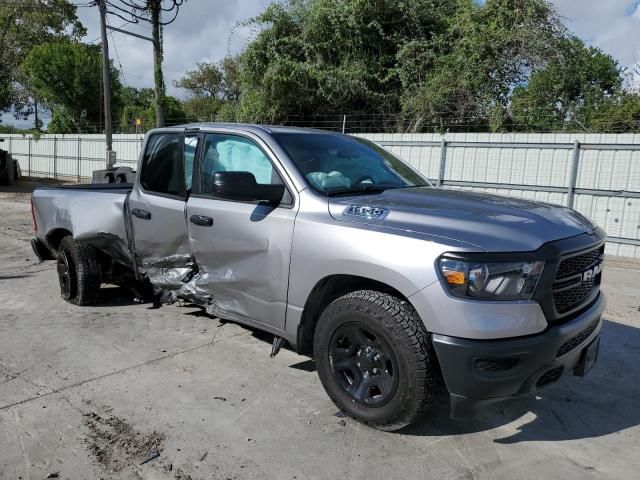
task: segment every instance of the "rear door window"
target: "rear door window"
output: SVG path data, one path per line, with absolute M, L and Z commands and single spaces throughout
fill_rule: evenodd
M 154 134 L 148 139 L 143 159 L 140 175 L 140 185 L 147 192 L 186 198 L 187 185 L 185 181 L 184 154 L 184 135 L 178 131 Z

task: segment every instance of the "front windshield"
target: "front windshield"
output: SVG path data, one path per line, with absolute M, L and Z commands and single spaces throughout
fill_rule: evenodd
M 369 140 L 353 137 L 326 134 L 308 133 L 273 133 L 274 137 L 286 152 L 299 170 L 315 190 L 327 195 L 332 195 L 362 192 L 382 191 L 388 189 L 422 186 L 430 185 L 428 181 L 401 160 Z

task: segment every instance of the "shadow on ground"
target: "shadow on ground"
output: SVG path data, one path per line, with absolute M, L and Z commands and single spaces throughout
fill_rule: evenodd
M 402 430 L 402 434 L 418 436 L 436 436 L 472 433 L 498 428 L 525 417 L 532 419 L 520 426 L 515 434 L 495 439 L 495 443 L 512 444 L 524 441 L 560 441 L 601 437 L 640 425 L 640 329 L 608 320 L 603 324 L 601 347 L 598 363 L 585 378 L 566 376 L 557 383 L 535 396 L 500 403 L 489 407 L 478 417 L 470 422 L 448 420 L 448 401 L 446 396 L 440 397 L 431 413 L 417 423 Z
M 454 421 L 449 419 L 448 397 L 445 393 L 438 395 L 431 410 L 418 422 L 400 431 L 402 434 L 414 436 L 443 436 L 472 433 L 496 429 L 524 418 L 531 420 L 518 427 L 517 433 L 493 440 L 497 443 L 510 444 L 526 441 L 559 441 L 599 437 L 622 431 L 640 425 L 640 329 L 610 320 L 605 320 L 601 335 L 601 343 L 598 363 L 586 377 L 582 378 L 566 375 L 558 382 L 537 395 L 490 405 L 473 421 Z M 97 307 L 123 306 L 132 304 L 136 298 L 131 291 L 123 288 L 103 288 L 103 300 Z M 254 337 L 268 344 L 272 343 L 274 335 L 254 328 L 242 326 L 252 332 Z M 315 364 L 311 358 L 288 366 L 294 369 L 315 372 Z M 191 304 L 185 303 L 185 315 L 207 316 L 206 312 Z

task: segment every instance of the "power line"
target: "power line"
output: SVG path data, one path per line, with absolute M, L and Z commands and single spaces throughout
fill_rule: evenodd
M 121 62 L 113 33 L 110 30 L 109 34 L 111 38 L 116 56 L 118 62 L 119 70 L 124 85 L 127 85 L 126 77 L 125 76 L 124 69 Z M 109 24 L 108 19 L 107 20 L 107 24 Z

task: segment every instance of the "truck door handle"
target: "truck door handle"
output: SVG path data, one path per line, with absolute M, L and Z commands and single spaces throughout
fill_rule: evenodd
M 197 215 L 192 215 L 190 218 L 190 222 L 197 225 L 202 226 L 206 226 L 208 227 L 213 225 L 213 218 L 207 216 Z
M 135 208 L 131 210 L 132 215 L 133 215 L 141 219 L 148 220 L 152 219 L 151 218 L 151 213 L 145 210 Z

